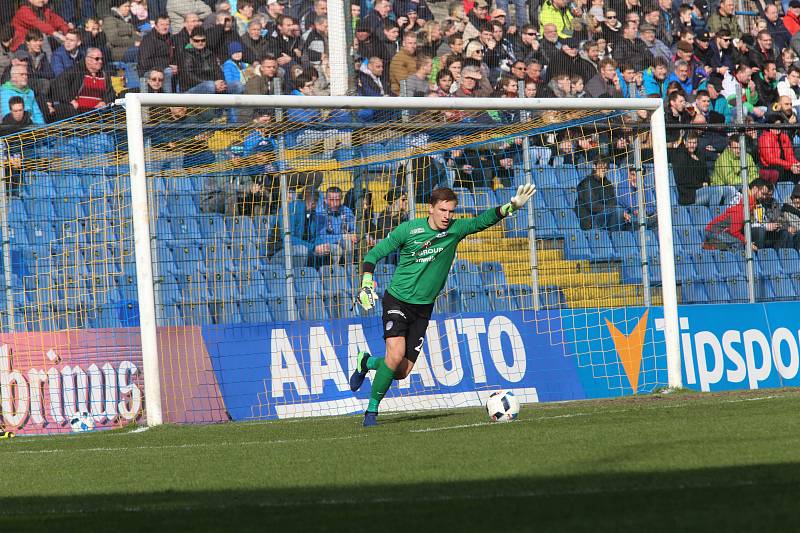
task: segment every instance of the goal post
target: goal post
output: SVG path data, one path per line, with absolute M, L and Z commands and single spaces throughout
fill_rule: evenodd
M 682 385 L 677 304 L 678 300 L 673 247 L 672 215 L 663 104 L 660 99 L 587 99 L 419 98 L 384 98 L 333 96 L 328 97 L 171 94 L 127 94 L 125 98 L 134 236 L 138 284 L 140 324 L 148 425 L 155 425 L 162 422 L 161 388 L 171 386 L 163 381 L 159 363 L 168 347 L 159 344 L 166 338 L 158 335 L 158 328 L 166 321 L 157 315 L 158 295 L 154 288 L 158 274 L 153 271 L 154 232 L 153 213 L 159 209 L 150 202 L 165 200 L 153 195 L 153 174 L 147 171 L 148 152 L 144 135 L 143 108 L 254 109 L 370 110 L 432 112 L 456 112 L 465 114 L 483 112 L 579 112 L 583 115 L 575 121 L 565 120 L 563 127 L 568 128 L 570 124 L 591 125 L 596 114 L 598 122 L 608 121 L 608 114 L 619 114 L 623 111 L 648 111 L 649 139 L 652 146 L 652 171 L 658 223 L 657 227 L 661 306 L 663 310 L 663 324 L 667 385 L 676 389 Z M 314 361 L 297 360 L 290 343 L 272 337 L 272 343 L 264 346 L 262 360 L 264 365 L 279 358 L 278 368 L 283 384 L 292 384 L 294 393 L 271 388 L 277 396 L 309 394 L 309 398 L 324 397 L 328 381 L 341 384 L 340 374 L 350 371 L 337 362 L 326 345 L 331 341 L 313 327 L 305 341 L 317 349 Z M 385 161 L 381 161 L 381 154 L 362 155 L 356 164 L 352 160 L 340 167 L 353 170 L 352 179 L 360 179 L 373 167 L 382 163 L 407 163 L 406 172 L 411 168 L 412 159 L 448 149 L 459 150 L 500 140 L 512 143 L 526 136 L 557 132 L 558 125 L 538 130 L 497 128 L 489 138 L 467 132 L 461 145 L 445 139 L 428 136 L 429 146 L 410 147 L 405 159 L 401 151 L 384 153 Z M 281 237 L 273 240 L 286 242 L 285 252 L 293 246 L 289 234 L 288 200 L 290 179 L 286 174 L 298 170 L 287 163 L 290 156 L 297 161 L 309 156 L 296 154 L 309 152 L 306 148 L 287 148 L 281 138 L 274 142 L 276 160 L 269 159 L 271 167 L 280 177 L 275 194 L 280 197 L 282 209 L 277 219 Z M 360 404 L 353 399 L 339 398 L 315 404 L 323 407 L 305 407 L 302 402 L 285 406 L 261 405 L 273 416 L 300 416 L 326 414 L 341 414 L 358 410 Z M 292 264 L 294 252 L 287 252 L 280 258 L 286 266 L 289 288 L 288 317 L 302 316 L 305 321 L 319 317 L 308 309 L 299 309 L 293 291 L 297 280 L 292 281 Z M 446 326 L 448 343 L 459 335 L 467 337 L 462 349 L 472 351 L 479 332 L 469 330 L 475 323 L 468 319 L 459 319 Z M 461 404 L 444 401 L 440 397 L 452 398 L 455 393 L 438 396 L 432 388 L 428 399 L 411 401 L 409 409 L 474 404 L 474 399 Z M 210 281 L 214 273 L 220 281 L 232 274 L 244 293 L 241 277 L 249 276 L 248 267 L 226 262 L 225 267 L 219 266 L 220 272 L 205 272 Z M 563 343 L 563 331 L 556 332 L 551 324 L 552 316 L 545 318 L 534 314 L 537 330 L 549 331 L 554 343 Z M 413 134 L 418 124 L 413 116 L 407 123 L 393 122 L 391 128 L 405 129 L 402 133 Z M 356 348 L 360 337 L 351 335 L 333 340 L 335 345 L 348 344 L 349 352 Z M 447 371 L 421 368 L 419 379 L 425 382 L 427 372 L 441 382 Z M 297 373 L 309 372 L 309 364 L 332 374 L 305 379 Z M 531 261 L 528 267 L 536 278 L 540 267 L 536 265 L 537 249 L 534 241 L 530 246 Z M 240 138 L 245 138 L 256 125 L 235 124 Z M 597 291 L 584 290 L 585 297 L 574 296 L 582 309 Z M 535 206 L 531 206 L 522 225 L 528 228 L 533 227 Z M 411 178 L 408 191 L 412 214 L 417 196 L 413 190 L 414 182 Z M 356 135 L 356 126 L 343 125 L 340 130 L 348 130 L 345 136 Z M 555 140 L 552 149 L 554 157 L 567 157 L 569 152 L 558 153 L 558 145 Z M 515 304 L 518 312 L 534 312 L 533 307 L 526 309 L 524 305 Z M 353 332 L 355 326 L 344 317 L 347 328 L 338 331 Z M 387 397 L 387 404 L 398 408 L 402 395 L 396 401 Z M 213 341 L 206 332 L 206 343 L 225 342 L 224 336 Z M 587 365 L 610 366 L 607 361 L 595 364 L 593 355 Z M 642 257 L 642 268 L 648 272 L 647 254 Z M 252 418 L 261 418 L 257 406 L 252 408 Z M 320 305 L 312 294 L 306 305 Z M 328 153 L 338 149 L 327 146 L 318 150 Z M 262 239 L 264 235 L 251 234 L 251 241 Z M 329 168 L 316 160 L 314 168 Z M 524 179 L 537 182 L 529 171 Z M 510 301 L 518 296 L 507 294 L 502 296 Z M 226 162 L 218 158 L 216 165 L 225 167 Z M 449 350 L 458 352 L 458 347 L 448 344 Z M 600 321 L 600 314 L 594 313 L 592 320 Z M 357 280 L 349 280 L 344 284 L 350 287 Z M 538 299 L 540 287 L 533 286 Z M 443 369 L 447 364 L 446 358 L 440 361 Z M 202 132 L 203 125 L 198 123 L 197 132 Z M 416 213 L 425 213 L 418 204 Z M 241 373 L 231 372 L 231 376 L 241 377 Z M 484 377 L 483 383 L 490 384 L 491 379 Z M 264 385 L 267 396 L 271 385 Z M 457 394 L 468 395 L 473 391 L 464 391 Z M 633 392 L 637 391 L 636 383 L 631 384 Z M 323 284 L 337 281 L 322 279 Z M 225 128 L 220 128 L 220 135 L 225 135 Z M 626 295 L 632 292 L 625 290 L 620 293 Z M 172 175 L 177 179 L 180 170 Z M 488 345 L 492 351 L 494 340 Z M 313 137 L 312 143 L 321 140 Z M 499 360 L 498 365 L 508 364 Z M 216 135 L 209 129 L 208 135 Z M 264 243 L 252 242 L 256 246 Z M 341 308 L 348 304 L 337 304 Z

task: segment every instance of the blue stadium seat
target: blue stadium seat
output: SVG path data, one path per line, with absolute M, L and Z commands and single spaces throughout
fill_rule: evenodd
M 781 263 L 777 250 L 768 248 L 759 249 L 754 255 L 754 259 L 758 260 L 759 268 L 763 275 L 768 277 L 783 276 L 784 272 Z
M 565 233 L 564 241 L 565 253 L 565 258 L 569 260 L 589 260 L 593 259 L 591 248 L 586 236 L 582 230 L 570 230 Z
M 723 304 L 728 304 L 731 300 L 731 296 L 728 290 L 728 285 L 726 281 L 709 280 L 704 283 L 709 299 L 708 303 Z
M 249 216 L 237 216 L 233 217 L 225 217 L 225 224 L 226 230 L 230 237 L 235 240 L 244 238 L 250 239 L 255 235 L 255 231 L 252 220 Z
M 266 257 L 262 255 L 257 245 L 249 240 L 239 240 L 225 247 L 228 260 L 225 267 L 235 272 L 248 271 L 258 271 L 266 262 Z
M 467 214 L 473 214 L 477 213 L 477 209 L 474 198 L 471 191 L 466 188 L 459 187 L 452 190 L 457 194 L 459 200 L 458 205 L 456 208 L 456 213 Z
M 694 224 L 691 213 L 688 206 L 676 205 L 672 207 L 672 222 L 673 228 L 684 228 L 693 227 Z
M 576 189 L 580 180 L 580 177 L 578 171 L 574 165 L 565 164 L 561 166 L 553 168 L 555 175 L 557 186 L 563 189 Z
M 791 193 L 795 185 L 789 182 L 780 182 L 776 184 L 775 191 L 775 196 L 778 201 L 783 202 L 790 202 Z
M 200 211 L 193 197 L 187 194 L 188 195 L 171 195 L 167 197 L 167 202 L 170 213 L 174 217 L 195 217 L 200 216 Z M 183 181 L 185 180 L 178 179 L 174 181 Z
M 747 303 L 749 300 L 747 279 L 741 275 L 736 277 L 732 277 L 725 280 L 731 297 L 731 302 L 736 303 Z
M 184 320 L 181 311 L 181 306 L 177 304 L 156 304 L 156 311 L 155 309 L 157 325 L 162 326 L 184 326 Z M 122 323 L 119 318 L 118 313 L 114 314 L 118 316 L 110 317 L 112 322 L 122 325 Z
M 458 313 L 460 310 L 460 295 L 457 289 L 447 288 L 441 292 L 435 302 L 433 312 L 437 314 L 449 314 Z
M 506 279 L 502 264 L 498 262 L 492 262 L 488 261 L 480 263 L 479 268 L 480 266 L 482 280 L 485 287 L 504 287 L 506 284 Z
M 395 265 L 384 263 L 386 262 L 379 262 L 376 266 L 374 273 L 374 277 L 378 287 L 378 292 L 381 293 L 388 287 L 395 270 Z
M 297 296 L 296 301 L 297 309 L 300 320 L 329 320 L 330 318 L 326 308 L 324 299 L 321 296 L 308 295 L 304 296 Z
M 760 277 L 755 280 L 755 296 L 757 301 L 767 302 L 774 301 L 776 297 L 773 286 L 769 278 Z
M 499 206 L 509 202 L 511 198 L 515 195 L 516 189 L 512 187 L 511 187 L 497 189 L 494 193 Z M 537 193 L 534 197 L 539 195 Z
M 552 211 L 558 228 L 563 231 L 572 230 L 580 230 L 580 224 L 575 211 L 571 208 L 563 208 L 561 209 L 556 209 Z
M 681 247 L 685 252 L 690 253 L 701 250 L 700 249 L 704 240 L 704 232 L 701 228 L 689 226 L 691 227 L 677 228 L 674 234 L 676 238 L 675 243 Z
M 727 251 L 717 252 L 710 252 L 715 256 L 718 270 L 723 278 L 737 277 L 745 275 L 744 264 L 744 258 L 733 252 Z
M 258 299 L 256 300 L 245 300 L 239 303 L 239 307 L 243 323 L 267 323 L 273 320 L 266 299 Z
M 544 201 L 544 205 L 552 209 L 568 209 L 574 207 L 574 202 L 570 203 L 564 193 L 563 189 L 557 188 L 545 189 L 537 193 L 537 195 L 542 195 Z
M 288 291 L 287 280 L 284 267 L 274 266 L 268 266 L 263 269 L 264 279 L 269 293 L 276 296 L 286 296 Z
M 26 174 L 23 179 L 23 184 L 20 192 L 22 198 L 29 199 L 52 199 L 58 197 L 52 180 L 48 173 L 39 171 L 33 171 Z
M 705 284 L 700 281 L 686 283 L 681 285 L 682 302 L 687 304 L 698 303 L 708 303 L 709 298 L 705 288 Z
M 638 239 L 639 235 L 637 232 L 625 231 L 614 231 L 610 233 L 610 238 L 617 253 L 622 257 L 641 257 L 641 246 Z
M 693 261 L 690 255 L 679 254 L 675 256 L 675 276 L 678 283 L 684 283 L 701 278 L 698 274 Z
M 319 271 L 323 289 L 323 291 L 326 295 L 337 294 L 353 294 L 354 289 L 352 283 L 353 275 L 345 267 L 338 265 L 332 266 L 328 265 L 320 267 Z
M 534 216 L 536 237 L 542 239 L 557 239 L 562 237 L 562 232 L 558 227 L 556 220 L 551 211 L 540 209 L 534 209 Z M 508 218 L 517 218 L 518 222 L 518 228 L 520 227 L 519 223 L 522 222 L 527 229 L 528 219 L 527 207 L 514 216 Z M 527 237 L 527 231 L 525 228 L 525 234 L 519 236 Z
M 203 240 L 199 224 L 196 218 L 190 217 L 174 216 L 171 221 L 172 235 L 177 240 L 184 243 L 192 243 L 198 245 L 203 244 Z
M 796 250 L 789 248 L 778 250 L 778 255 L 781 262 L 783 272 L 788 275 L 800 274 L 800 255 Z
M 189 275 L 206 274 L 206 268 L 203 259 L 203 253 L 200 247 L 193 245 L 176 243 L 170 247 L 172 252 L 177 272 L 182 274 Z
M 533 291 L 531 286 L 526 284 L 511 284 L 508 289 L 510 294 L 510 306 L 511 310 L 533 310 Z
M 528 218 L 528 209 L 527 206 L 512 216 L 505 217 L 502 222 L 505 236 L 511 238 L 526 238 L 528 235 L 528 229 L 529 225 Z M 549 215 L 548 211 L 536 209 L 535 212 L 538 216 L 541 212 L 543 217 Z M 544 237 L 537 233 L 537 237 L 542 238 Z M 550 222 L 554 224 L 554 220 Z
M 243 322 L 242 316 L 240 312 L 239 305 L 235 300 L 225 300 L 223 301 L 214 301 L 209 304 L 212 320 L 214 324 L 227 324 L 231 325 L 240 324 Z
M 790 278 L 784 275 L 772 275 L 768 279 L 772 286 L 775 299 L 781 301 L 793 301 L 798 298 L 798 294 L 792 281 Z
M 225 302 L 242 300 L 242 297 L 239 289 L 240 285 L 239 278 L 235 273 L 227 272 L 217 272 L 208 275 L 208 287 L 209 299 L 213 301 L 220 301 Z
M 482 287 L 463 287 L 459 289 L 460 301 L 460 308 L 462 312 L 469 312 L 473 313 L 488 312 L 492 311 L 493 309 L 490 299 L 487 296 Z
M 57 239 L 57 233 L 51 222 L 52 219 L 35 219 L 26 224 L 27 242 L 32 245 L 46 246 Z
M 321 295 L 323 290 L 318 272 L 313 267 L 301 267 L 294 269 L 294 285 L 297 291 L 297 295 L 301 297 Z
M 308 251 L 305 247 L 299 246 L 292 246 L 292 265 L 296 267 L 305 266 L 308 261 Z M 285 250 L 281 249 L 269 258 L 268 264 L 281 267 L 285 267 Z
M 205 242 L 216 239 L 216 240 L 225 241 L 230 240 L 226 233 L 224 218 L 222 215 L 216 214 L 208 214 L 198 218 L 198 222 L 200 227 L 201 233 Z
M 35 220 L 46 220 L 51 221 L 57 218 L 56 213 L 50 198 L 44 199 L 39 198 L 35 199 L 31 199 L 27 201 L 27 210 L 31 218 Z
M 585 235 L 591 250 L 592 259 L 596 261 L 615 261 L 620 259 L 620 255 L 616 251 L 609 235 L 608 231 L 592 229 L 585 232 Z
M 645 230 L 645 236 L 648 256 L 653 257 L 659 256 L 660 249 L 658 237 L 657 232 L 650 230 Z
M 458 288 L 472 288 L 483 287 L 483 284 L 479 267 L 470 261 L 459 259 L 454 262 L 452 269 Z
M 686 207 L 691 215 L 691 219 L 695 227 L 702 230 L 710 221 L 713 217 L 711 212 L 707 206 L 691 205 Z
M 181 305 L 180 307 L 183 318 L 186 325 L 194 325 L 196 326 L 210 324 L 212 323 L 209 307 L 207 302 L 189 302 Z
M 59 174 L 53 181 L 58 197 L 82 197 L 89 196 L 88 190 L 84 185 L 80 177 L 74 173 L 69 172 L 67 173 Z
M 546 310 L 552 310 L 564 308 L 566 307 L 566 299 L 562 289 L 556 286 L 544 286 L 539 288 L 539 294 L 540 308 Z
M 476 187 L 473 192 L 473 195 L 476 208 L 480 211 L 499 205 L 499 204 L 492 189 L 487 187 Z
M 707 280 L 714 279 L 716 280 L 723 279 L 717 267 L 717 256 L 711 251 L 703 250 L 691 255 L 698 275 L 698 280 Z

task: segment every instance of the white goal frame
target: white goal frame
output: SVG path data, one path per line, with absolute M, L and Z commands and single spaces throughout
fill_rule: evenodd
M 145 149 L 143 131 L 142 106 L 294 108 L 360 109 L 513 110 L 643 110 L 651 112 L 649 120 L 652 139 L 661 272 L 668 379 L 669 388 L 680 388 L 682 384 L 674 256 L 664 106 L 662 99 L 598 98 L 583 99 L 575 98 L 543 99 L 539 98 L 469 98 L 309 96 L 226 95 L 129 93 L 122 102 L 126 109 L 126 118 L 130 171 L 134 237 L 147 422 L 149 426 L 161 425 L 163 421 L 151 249 L 149 215 L 145 167 Z

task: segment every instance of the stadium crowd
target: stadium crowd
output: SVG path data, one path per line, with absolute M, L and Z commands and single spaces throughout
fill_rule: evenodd
M 608 97 L 663 98 L 668 124 L 710 125 L 706 128 L 669 129 L 667 139 L 680 205 L 732 206 L 708 224 L 706 248 L 742 247 L 739 137 L 722 127 L 737 121 L 736 86 L 741 86 L 742 121 L 776 126 L 749 133 L 745 161 L 752 181 L 750 205 L 765 230 L 755 246 L 800 247 L 797 226 L 788 222 L 800 193 L 797 188 L 782 208 L 766 209 L 776 182 L 800 182 L 800 160 L 796 157 L 794 125 L 800 108 L 800 0 L 775 3 L 753 0 L 747 13 L 735 13 L 734 0 L 646 0 L 572 0 L 513 1 L 455 0 L 440 8 L 422 0 L 352 0 L 351 6 L 353 41 L 351 56 L 357 94 L 367 96 L 503 97 L 586 98 Z M 45 124 L 109 105 L 124 91 L 203 93 L 329 95 L 330 65 L 326 0 L 23 0 L 2 3 L 0 10 L 0 109 L 3 126 L 13 129 Z M 628 228 L 638 213 L 635 205 L 636 175 L 612 185 L 605 175 L 617 152 L 630 153 L 626 139 L 610 131 L 576 139 L 565 129 L 556 140 L 566 162 L 578 164 L 601 159 L 578 188 L 575 209 L 583 228 Z M 446 163 L 455 169 L 457 186 L 495 188 L 508 183 L 521 150 L 507 146 L 495 153 L 467 150 L 450 153 Z M 226 119 L 270 122 L 273 111 L 255 109 L 242 118 L 231 111 Z M 361 110 L 356 120 L 377 121 L 386 118 L 374 110 Z M 514 113 L 486 113 L 486 121 L 515 120 Z M 341 202 L 342 191 L 327 191 L 328 206 Z M 294 110 L 289 119 L 309 119 L 304 110 Z M 297 217 L 297 231 L 307 237 L 310 230 Z M 648 226 L 658 224 L 653 212 L 646 213 Z M 447 120 L 460 121 L 463 115 L 445 115 Z M 298 200 L 298 212 L 312 200 Z M 335 121 L 343 117 L 332 112 L 326 120 Z M 330 253 L 324 242 L 314 248 Z

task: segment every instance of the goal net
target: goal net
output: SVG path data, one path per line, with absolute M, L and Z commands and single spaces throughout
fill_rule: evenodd
M 528 208 L 461 242 L 449 280 L 437 302 L 417 364 L 408 379 L 394 383 L 381 407 L 386 412 L 479 405 L 492 390 L 510 389 L 524 402 L 565 400 L 649 392 L 680 381 L 673 348 L 664 338 L 677 337 L 674 272 L 662 259 L 672 257 L 669 189 L 657 190 L 656 167 L 666 180 L 662 119 L 655 100 L 615 101 L 605 107 L 537 102 L 524 111 L 497 99 L 487 105 L 430 99 L 321 99 L 310 97 L 241 97 L 178 95 L 130 95 L 126 104 L 57 125 L 44 138 L 23 134 L 5 138 L 4 156 L 13 192 L 2 201 L 11 245 L 6 247 L 2 373 L 4 425 L 30 432 L 68 431 L 70 414 L 87 411 L 100 427 L 139 422 L 205 422 L 348 414 L 365 410 L 371 376 L 357 393 L 350 392 L 347 380 L 360 350 L 384 355 L 382 309 L 364 313 L 352 303 L 364 254 L 405 219 L 427 216 L 430 193 L 437 187 L 452 187 L 459 196 L 458 217 L 470 217 L 509 201 L 518 185 L 532 181 L 539 189 Z M 392 254 L 377 265 L 375 280 L 382 295 L 397 265 Z M 601 217 L 594 205 L 611 193 L 618 207 Z

